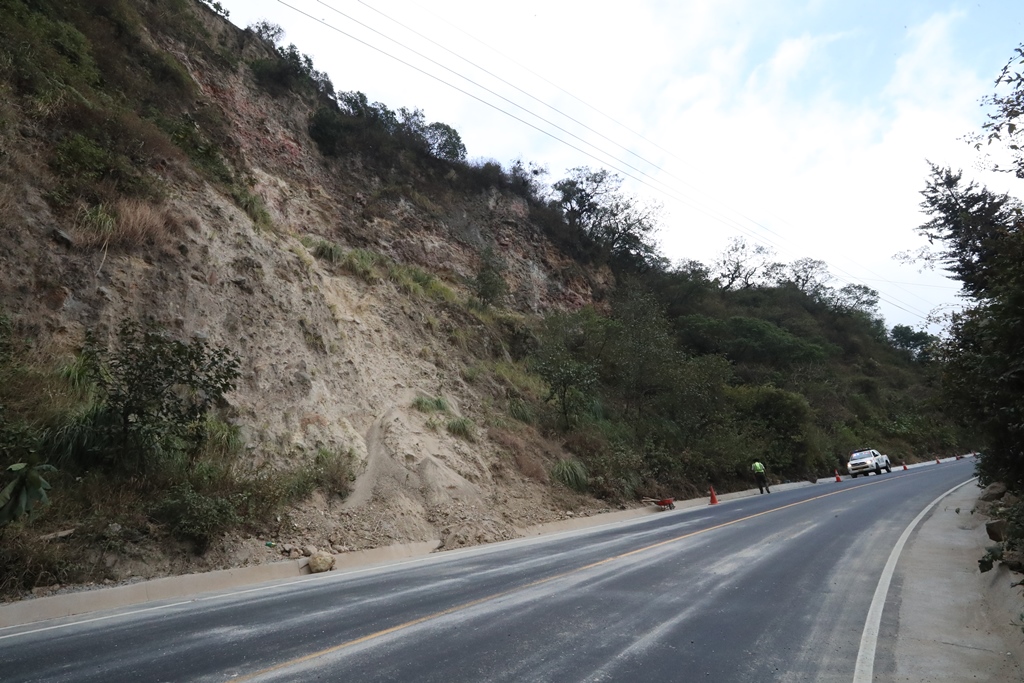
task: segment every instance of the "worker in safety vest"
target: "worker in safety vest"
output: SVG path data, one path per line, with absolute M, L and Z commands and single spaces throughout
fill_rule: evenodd
M 754 473 L 761 495 L 767 490 L 770 495 L 770 489 L 766 477 L 764 465 L 759 461 L 755 461 L 751 468 Z

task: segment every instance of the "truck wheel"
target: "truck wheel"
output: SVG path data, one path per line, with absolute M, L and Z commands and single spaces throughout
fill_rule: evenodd
M 878 475 L 880 476 L 882 472 L 882 467 L 880 466 L 878 466 L 875 471 L 876 475 Z
M 887 464 L 885 468 L 886 472 L 891 473 L 892 470 L 891 465 L 892 464 Z

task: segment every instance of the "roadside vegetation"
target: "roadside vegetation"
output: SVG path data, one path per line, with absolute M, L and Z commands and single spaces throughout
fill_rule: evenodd
M 996 193 L 966 178 L 961 170 L 933 165 L 922 194 L 922 208 L 929 220 L 918 229 L 936 247 L 915 256 L 943 269 L 961 282 L 965 307 L 950 316 L 948 334 L 934 349 L 940 364 L 943 394 L 948 415 L 979 431 L 982 452 L 976 469 L 982 484 L 1001 482 L 1010 490 L 998 507 L 1006 525 L 1005 540 L 981 562 L 984 571 L 994 556 L 1024 571 L 1024 453 L 1021 434 L 1024 429 L 1024 202 L 1019 197 Z M 989 153 L 986 158 L 1003 160 L 993 163 L 993 169 L 1024 180 L 1024 159 L 1020 129 L 1024 106 L 1024 43 L 998 76 L 995 93 L 982 102 L 988 110 L 988 121 L 974 139 L 975 147 Z
M 350 454 L 320 451 L 304 464 L 284 469 L 254 466 L 247 461 L 237 427 L 220 419 L 217 408 L 238 377 L 238 358 L 230 351 L 201 339 L 177 340 L 155 324 L 125 319 L 110 346 L 91 334 L 80 354 L 64 368 L 26 363 L 26 341 L 17 337 L 7 316 L 0 316 L 0 462 L 7 474 L 0 497 L 0 595 L 40 585 L 106 579 L 103 568 L 85 561 L 81 549 L 129 540 L 173 538 L 199 554 L 225 530 L 260 526 L 291 503 L 304 499 L 317 487 L 329 495 L 346 496 L 353 477 Z M 67 526 L 68 538 L 58 547 L 32 532 L 31 523 L 49 501 L 45 514 Z M 29 389 L 34 385 L 44 387 L 45 395 Z

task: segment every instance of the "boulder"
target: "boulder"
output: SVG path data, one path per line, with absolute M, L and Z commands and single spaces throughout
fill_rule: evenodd
M 302 548 L 302 554 L 307 557 L 310 557 L 318 552 L 318 548 L 313 545 L 307 545 Z
M 67 233 L 61 230 L 54 228 L 51 233 L 51 238 L 60 245 L 67 247 L 71 247 L 75 246 L 74 239 Z
M 317 551 L 309 557 L 308 565 L 312 573 L 318 573 L 328 571 L 333 568 L 335 561 L 334 555 L 326 551 Z
M 987 502 L 999 500 L 1007 491 L 1006 485 L 1000 482 L 995 482 L 985 488 L 979 497 L 979 500 Z
M 1002 542 L 1006 540 L 1006 535 L 1007 521 L 1003 519 L 996 519 L 986 522 L 986 531 L 991 541 Z

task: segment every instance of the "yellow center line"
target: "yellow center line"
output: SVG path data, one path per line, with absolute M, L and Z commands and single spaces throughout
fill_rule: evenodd
M 494 600 L 541 585 L 618 560 L 709 532 L 733 525 L 772 513 L 861 488 L 897 480 L 895 477 L 888 477 L 883 480 L 864 483 L 781 506 L 678 536 L 610 557 L 511 589 L 493 594 L 424 616 L 312 653 L 239 677 L 232 678 L 233 683 L 253 680 L 259 677 L 297 665 L 436 619 Z

